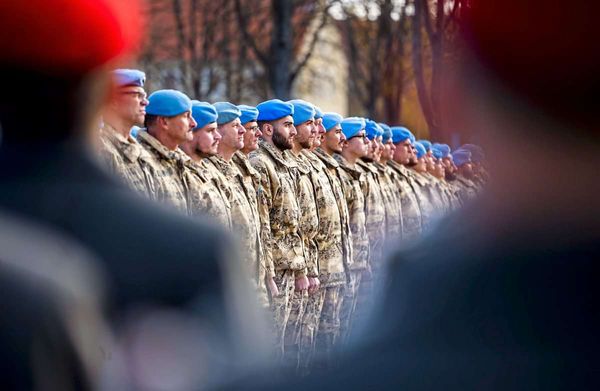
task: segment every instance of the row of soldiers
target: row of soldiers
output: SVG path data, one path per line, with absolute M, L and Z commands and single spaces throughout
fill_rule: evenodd
M 254 107 L 223 102 L 212 104 L 193 100 L 177 90 L 159 90 L 147 97 L 144 90 L 145 74 L 140 70 L 119 69 L 112 73 L 119 90 L 103 112 L 99 146 L 100 154 L 108 168 L 139 193 L 170 206 L 190 216 L 211 216 L 238 237 L 243 263 L 240 267 L 256 289 L 259 302 L 272 313 L 276 348 L 281 360 L 304 371 L 309 367 L 316 353 L 330 359 L 334 348 L 348 340 L 358 307 L 367 307 L 381 268 L 386 243 L 410 243 L 426 231 L 443 215 L 458 208 L 478 194 L 488 177 L 482 165 L 483 151 L 475 145 L 466 145 L 453 152 L 444 144 L 432 144 L 425 140 L 417 141 L 409 130 L 357 117 L 344 118 L 337 113 L 322 113 L 319 108 L 303 100 L 268 100 Z

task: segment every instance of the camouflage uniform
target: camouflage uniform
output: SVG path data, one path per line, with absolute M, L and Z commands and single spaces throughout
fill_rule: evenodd
M 100 132 L 100 154 L 107 167 L 111 173 L 117 176 L 131 188 L 147 197 L 152 197 L 155 191 L 154 182 L 154 173 L 149 162 L 150 157 L 146 150 L 142 148 L 136 140 L 130 136 L 125 138 L 106 122 Z
M 429 185 L 428 194 L 429 199 L 434 208 L 436 215 L 439 216 L 445 215 L 449 210 L 449 206 L 447 198 L 446 198 L 440 183 L 440 180 L 430 173 L 426 172 L 421 174 L 425 178 Z
M 428 231 L 432 226 L 435 221 L 437 215 L 433 197 L 431 195 L 430 183 L 427 178 L 413 170 L 407 170 L 407 174 L 412 180 L 415 185 L 413 188 L 417 198 L 421 213 L 422 227 L 423 231 Z
M 158 140 L 144 130 L 140 130 L 138 134 L 138 140 L 140 144 L 150 155 L 149 164 L 152 168 L 155 174 L 154 178 L 155 186 L 153 199 L 173 205 L 179 210 L 185 213 L 188 213 L 187 202 L 187 191 L 183 181 L 184 161 L 188 158 L 179 148 L 172 152 L 168 149 Z
M 352 234 L 354 259 L 348 275 L 348 282 L 343 294 L 343 303 L 341 311 L 341 341 L 346 341 L 351 331 L 353 319 L 357 303 L 360 284 L 363 272 L 370 270 L 370 264 L 373 259 L 372 251 L 379 251 L 383 236 L 382 232 L 385 222 L 382 209 L 383 205 L 380 192 L 378 187 L 369 193 L 372 177 L 369 180 L 368 175 L 358 163 L 353 167 L 340 155 L 334 155 L 340 166 L 340 175 L 349 212 L 351 230 Z M 378 206 L 368 204 L 367 197 L 370 193 L 379 202 Z M 374 221 L 379 221 L 379 227 L 373 226 Z M 374 232 L 379 232 L 381 236 L 376 238 Z M 376 242 L 371 246 L 371 239 Z M 373 216 L 369 216 L 369 212 L 373 213 Z
M 186 156 L 184 163 L 184 167 L 183 180 L 188 191 L 188 211 L 190 216 L 210 216 L 215 218 L 220 224 L 229 229 L 231 225 L 231 206 L 224 188 L 219 187 L 218 181 L 214 179 L 205 161 L 196 161 Z
M 353 243 L 349 212 L 338 162 L 320 148 L 313 153 L 307 153 L 314 168 L 315 178 L 320 184 L 317 190 L 317 204 L 320 220 L 319 234 L 317 236 L 317 242 L 319 249 L 319 276 L 322 286 L 323 301 L 315 346 L 315 350 L 330 357 L 335 341 L 339 338 L 341 323 L 340 317 L 343 303 L 343 295 L 353 262 Z M 361 256 L 368 257 L 368 242 L 362 249 L 366 252 Z M 322 164 L 318 164 L 312 156 L 317 157 Z
M 251 165 L 249 160 L 246 155 L 238 151 L 232 156 L 232 162 L 238 170 L 239 176 L 236 176 L 236 180 L 240 183 L 240 187 L 243 188 L 243 194 L 247 199 L 249 207 L 248 211 L 252 213 L 252 217 L 248 216 L 248 221 L 252 220 L 257 227 L 258 236 L 255 245 L 255 249 L 253 253 L 257 258 L 258 271 L 256 283 L 258 287 L 260 304 L 269 305 L 269 294 L 266 284 L 266 280 L 274 277 L 274 268 L 272 259 L 268 258 L 269 252 L 264 251 L 263 246 L 263 231 L 264 225 L 261 220 L 258 211 L 258 199 L 257 195 L 262 192 L 259 174 Z M 249 242 L 248 247 L 253 246 Z M 234 221 L 237 221 L 234 216 Z
M 273 298 L 272 303 L 277 330 L 277 340 L 280 344 L 283 352 L 283 345 L 286 325 L 290 316 L 292 300 L 295 286 L 295 278 L 304 276 L 306 267 L 303 242 L 300 233 L 300 217 L 301 213 L 297 199 L 296 188 L 298 174 L 296 164 L 285 157 L 283 153 L 274 146 L 261 140 L 258 150 L 251 154 L 250 161 L 259 174 L 262 191 L 259 195 L 259 212 L 262 221 L 266 222 L 269 234 L 265 238 L 264 246 L 265 251 L 270 252 L 275 268 L 275 275 L 274 279 L 279 289 L 279 296 Z
M 241 242 L 241 248 L 252 284 L 258 291 L 259 303 L 265 307 L 269 304 L 264 275 L 264 267 L 259 261 L 261 248 L 260 239 L 260 232 L 261 228 L 256 200 L 256 194 L 252 183 L 248 186 L 238 168 L 232 161 L 228 162 L 219 156 L 213 156 L 205 159 L 206 164 L 213 170 L 218 171 L 222 182 L 220 186 L 228 197 L 231 208 L 232 231 L 236 233 Z
M 302 152 L 296 156 L 290 151 L 286 151 L 287 158 L 291 160 L 295 160 L 298 168 L 297 191 L 298 203 L 301 211 L 300 222 L 300 234 L 304 244 L 306 264 L 307 268 L 306 273 L 308 277 L 316 278 L 319 276 L 318 263 L 318 251 L 315 239 L 318 232 L 319 224 L 319 219 L 315 197 L 315 190 L 311 176 L 311 164 Z M 288 361 L 297 366 L 299 362 L 301 331 L 302 323 L 308 320 L 312 314 L 307 314 L 306 310 L 309 300 L 307 292 L 295 292 L 293 299 L 293 308 L 286 329 L 285 344 L 286 356 L 288 356 Z M 307 341 L 309 350 L 313 341 Z M 306 324 L 306 332 L 312 325 Z
M 409 174 L 408 169 L 401 164 L 394 161 L 389 161 L 388 164 L 393 170 L 395 174 L 395 183 L 397 188 L 397 192 L 400 196 L 402 217 L 402 237 L 405 242 L 410 241 L 419 237 L 422 231 L 422 220 L 420 207 L 415 190 L 416 185 Z
M 379 182 L 384 203 L 386 222 L 386 240 L 389 242 L 395 241 L 401 238 L 402 232 L 401 205 L 400 194 L 394 182 L 396 175 L 390 167 L 379 163 L 373 163 L 374 167 L 378 170 L 379 176 Z
M 457 175 L 457 176 L 454 182 L 457 186 L 459 190 L 458 189 L 458 194 L 461 201 L 464 204 L 472 200 L 477 196 L 479 189 L 477 185 L 472 181 L 464 177 Z

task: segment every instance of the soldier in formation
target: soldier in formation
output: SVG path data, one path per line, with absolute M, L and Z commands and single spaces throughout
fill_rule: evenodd
M 147 99 L 143 88 L 145 77 L 142 71 L 123 69 L 112 72 L 119 91 L 104 110 L 99 149 L 108 169 L 139 193 L 191 216 L 211 216 L 236 237 L 241 256 L 239 269 L 256 290 L 257 300 L 267 312 L 277 359 L 305 374 L 313 367 L 326 368 L 333 365 L 336 350 L 345 345 L 356 330 L 355 320 L 364 319 L 382 282 L 381 270 L 387 252 L 394 246 L 413 243 L 442 217 L 471 201 L 481 192 L 488 178 L 484 165 L 485 155 L 480 147 L 469 143 L 454 151 L 447 145 L 417 139 L 409 129 L 358 117 L 344 118 L 336 113 L 323 113 L 319 108 L 304 100 L 282 101 L 274 98 L 254 106 L 192 101 L 182 92 L 171 90 L 156 91 Z M 145 127 L 132 137 L 128 130 L 143 123 Z

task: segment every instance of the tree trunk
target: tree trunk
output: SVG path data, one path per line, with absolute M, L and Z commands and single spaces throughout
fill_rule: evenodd
M 269 65 L 269 83 L 275 97 L 284 100 L 290 99 L 291 85 L 290 69 L 293 50 L 292 31 L 291 27 L 292 23 L 292 11 L 293 5 L 291 1 L 283 0 L 272 0 L 273 27 L 270 54 L 271 63 Z
M 423 114 L 430 129 L 435 128 L 435 121 L 431 106 L 430 96 L 426 86 L 422 56 L 422 49 L 423 45 L 422 32 L 423 13 L 428 9 L 424 8 L 427 7 L 426 0 L 414 0 L 415 12 L 412 28 L 412 58 L 414 75 L 419 101 Z

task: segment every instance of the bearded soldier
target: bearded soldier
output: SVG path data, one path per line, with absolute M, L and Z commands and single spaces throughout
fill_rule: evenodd
M 257 106 L 259 112 L 258 123 L 263 136 L 257 150 L 251 155 L 250 160 L 254 168 L 258 171 L 262 190 L 258 204 L 266 235 L 264 245 L 265 250 L 271 253 L 275 269 L 275 281 L 280 295 L 273 297 L 272 303 L 277 331 L 277 340 L 283 355 L 283 345 L 286 327 L 291 311 L 292 298 L 295 291 L 307 290 L 309 284 L 306 275 L 306 261 L 304 255 L 304 247 L 300 232 L 300 222 L 301 212 L 299 207 L 296 189 L 297 177 L 297 165 L 284 155 L 284 151 L 292 148 L 293 140 L 297 133 L 293 123 L 294 106 L 288 103 L 276 99 L 263 102 Z

